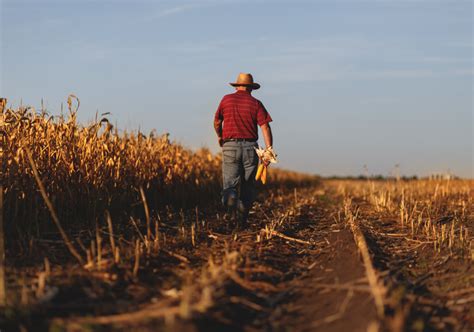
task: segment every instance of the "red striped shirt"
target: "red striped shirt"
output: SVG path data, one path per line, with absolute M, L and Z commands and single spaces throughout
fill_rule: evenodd
M 272 121 L 272 119 L 262 103 L 251 95 L 250 92 L 239 90 L 237 92 L 224 96 L 220 103 L 215 115 L 215 121 L 223 121 L 223 139 L 231 139 L 235 138 L 244 139 L 258 139 L 258 130 L 257 125 L 261 126 Z

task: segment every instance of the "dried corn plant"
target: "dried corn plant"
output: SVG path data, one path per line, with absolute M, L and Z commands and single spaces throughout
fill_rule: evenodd
M 6 140 L 3 149 L 6 159 L 0 175 L 5 194 L 5 208 L 8 231 L 23 243 L 27 243 L 33 237 L 38 237 L 50 227 L 48 212 L 35 182 L 27 151 L 31 151 L 31 157 L 59 218 L 66 229 L 88 227 L 93 230 L 96 218 L 103 216 L 105 210 L 125 215 L 142 208 L 141 203 L 145 197 L 150 209 L 156 210 L 167 205 L 177 209 L 217 202 L 220 191 L 221 167 L 221 157 L 214 155 L 207 149 L 192 151 L 170 141 L 168 135 L 158 135 L 154 132 L 147 134 L 137 131 L 120 131 L 111 125 L 105 114 L 88 125 L 80 125 L 76 119 L 80 101 L 73 94 L 67 100 L 68 110 L 67 115 L 52 116 L 44 111 L 37 111 L 29 106 L 16 109 L 2 108 L 0 115 L 1 131 Z M 301 183 L 315 179 L 296 173 L 272 169 L 270 180 L 275 183 Z
M 348 198 L 355 197 L 360 197 L 372 207 L 375 214 L 396 219 L 407 234 L 410 239 L 427 243 L 431 243 L 435 251 L 439 252 L 444 249 L 452 251 L 457 249 L 467 258 L 473 258 L 474 238 L 469 231 L 474 219 L 474 188 L 472 180 L 418 180 L 416 181 L 366 181 L 346 182 L 340 189 L 340 193 Z
M 23 107 L 16 110 L 6 109 L 2 114 L 1 120 L 6 139 L 5 153 L 6 163 L 1 175 L 5 193 L 5 209 L 8 213 L 7 220 L 15 220 L 16 225 L 21 225 L 22 231 L 33 232 L 40 232 L 42 228 L 40 221 L 45 214 L 44 204 L 40 198 L 32 174 L 26 151 L 30 151 L 41 178 L 63 223 L 93 222 L 97 213 L 103 213 L 105 207 L 119 206 L 127 210 L 123 204 L 128 204 L 131 208 L 140 199 L 139 187 L 146 188 L 146 193 L 151 204 L 158 205 L 172 204 L 178 206 L 191 206 L 204 199 L 212 199 L 218 189 L 220 173 L 219 159 L 205 149 L 193 152 L 170 142 L 167 135 L 158 136 L 153 132 L 147 135 L 137 132 L 127 132 L 119 133 L 104 117 L 87 126 L 78 125 L 72 98 L 68 98 L 69 116 L 52 117 L 43 112 L 39 113 L 31 108 Z

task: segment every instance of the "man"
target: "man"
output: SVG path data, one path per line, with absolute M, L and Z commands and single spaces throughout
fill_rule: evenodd
M 235 83 L 230 83 L 237 91 L 223 97 L 215 114 L 214 125 L 218 138 L 219 143 L 223 151 L 223 204 L 231 211 L 237 210 L 240 223 L 246 224 L 249 211 L 255 199 L 255 177 L 258 165 L 258 159 L 255 149 L 258 145 L 258 126 L 261 127 L 266 147 L 270 148 L 273 143 L 272 131 L 269 124 L 272 119 L 262 103 L 251 95 L 252 91 L 260 88 L 260 84 L 254 83 L 252 74 L 240 73 Z

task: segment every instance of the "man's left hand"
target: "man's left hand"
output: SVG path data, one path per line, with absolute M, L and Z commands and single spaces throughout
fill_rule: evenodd
M 221 137 L 218 138 L 218 143 L 220 147 L 223 147 L 224 141 L 225 140 Z

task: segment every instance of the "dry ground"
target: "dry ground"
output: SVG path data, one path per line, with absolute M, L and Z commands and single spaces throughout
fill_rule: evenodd
M 320 185 L 304 189 L 263 192 L 250 218 L 252 225 L 247 229 L 237 229 L 216 207 L 177 213 L 169 211 L 160 215 L 154 241 L 142 241 L 146 232 L 145 221 L 130 221 L 115 230 L 116 245 L 125 248 L 121 260 L 115 263 L 108 244 L 110 235 L 106 225 L 98 225 L 98 232 L 83 232 L 75 235 L 88 247 L 91 238 L 103 244 L 100 261 L 97 252 L 93 258 L 94 265 L 85 269 L 74 263 L 55 236 L 32 244 L 32 254 L 20 260 L 12 253 L 7 272 L 9 278 L 9 301 L 14 304 L 4 310 L 0 317 L 0 327 L 9 330 L 86 330 L 243 331 L 474 331 L 474 284 L 473 261 L 468 253 L 450 250 L 434 250 L 431 241 L 408 236 L 409 230 L 398 222 L 397 215 L 378 210 L 364 197 L 353 194 L 349 208 L 340 189 L 341 182 L 325 181 Z M 472 205 L 468 213 L 467 226 L 474 235 Z M 364 260 L 361 239 L 367 246 L 369 255 Z M 382 300 L 382 313 L 377 305 L 377 296 Z M 371 282 L 370 268 L 376 276 L 375 283 Z M 42 263 L 42 257 L 48 257 L 48 263 Z

